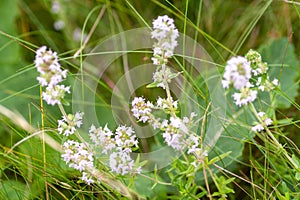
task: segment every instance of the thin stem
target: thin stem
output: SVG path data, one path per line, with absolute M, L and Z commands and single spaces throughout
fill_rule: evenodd
M 212 198 L 209 186 L 208 179 L 205 166 L 206 166 L 204 160 L 202 162 L 203 169 L 203 173 L 206 187 L 208 194 L 209 199 L 212 200 Z
M 163 185 L 170 185 L 171 187 L 172 183 L 170 183 L 162 182 L 158 180 L 151 177 L 147 176 L 143 174 L 138 174 L 141 176 L 153 181 L 156 183 Z
M 100 182 L 104 183 L 108 185 L 113 189 L 114 189 L 120 193 L 121 194 L 130 199 L 144 199 L 143 197 L 139 196 L 139 194 L 129 188 L 124 184 L 118 180 L 111 177 L 108 177 L 106 173 L 103 172 L 98 170 L 95 168 L 92 167 L 88 169 L 89 173 L 94 177 Z
M 209 167 L 208 166 L 208 170 L 215 185 L 220 193 L 222 193 L 221 189 L 212 171 L 212 169 L 211 171 Z
M 58 106 L 60 110 L 64 117 L 68 120 L 68 116 L 65 111 L 64 106 L 63 108 L 62 104 L 58 104 Z
M 188 158 L 184 152 L 185 151 L 180 150 L 181 155 L 182 155 L 187 163 L 189 163 L 189 159 Z
M 95 30 L 105 11 L 106 7 L 107 6 L 103 6 L 99 13 L 95 22 L 89 33 L 85 39 L 84 42 L 80 48 L 74 55 L 73 57 L 76 58 L 83 50 L 86 46 L 91 37 Z
M 294 4 L 296 5 L 300 5 L 300 2 L 291 1 L 287 0 L 283 0 L 284 2 Z
M 46 200 L 49 200 L 48 181 L 47 183 L 47 168 L 46 161 L 47 163 L 46 156 L 45 138 L 45 134 L 44 125 L 45 119 L 43 103 L 42 92 L 42 86 L 40 86 L 40 101 L 41 119 L 41 124 L 42 140 L 43 158 L 43 174 L 45 181 L 45 190 Z
M 247 180 L 244 178 L 236 174 L 235 174 L 232 172 L 226 169 L 221 167 L 218 165 L 213 163 L 214 166 L 220 170 L 229 174 L 247 183 L 248 183 L 255 188 L 257 188 L 261 190 L 262 191 L 263 191 L 265 190 L 261 187 L 257 185 L 252 181 Z M 254 189 L 253 189 L 254 191 L 256 190 Z M 255 195 L 255 192 L 254 193 Z
M 62 104 L 58 104 L 58 106 L 61 112 L 67 121 L 68 123 L 69 124 L 73 126 L 74 124 L 73 122 L 69 120 L 67 113 L 65 111 L 64 106 L 63 108 Z M 91 151 L 90 146 L 89 148 L 89 144 L 88 146 L 85 140 L 84 140 L 77 130 L 76 129 L 75 134 L 86 147 Z
M 298 168 L 298 166 L 294 161 L 288 154 L 287 152 L 283 147 L 278 141 L 273 134 L 269 129 L 268 127 L 264 125 L 265 124 L 261 122 L 259 123 L 263 124 L 265 130 L 268 136 L 271 140 L 271 142 L 280 150 L 277 152 L 282 153 L 283 153 L 283 155 L 287 158 L 290 163 L 294 168 L 295 169 L 299 172 L 300 172 L 300 168 Z M 261 121 L 256 110 L 256 109 L 252 103 L 250 104 L 251 106 L 252 112 L 254 113 L 258 120 L 259 119 Z
M 273 142 L 280 150 L 280 152 L 282 152 L 284 156 L 288 159 L 294 168 L 299 172 L 300 172 L 300 168 L 298 168 L 298 166 L 294 161 L 288 154 L 281 144 L 278 141 L 269 129 L 266 126 L 266 132 L 270 138 L 271 138 Z
M 165 85 L 165 89 L 167 97 L 167 100 L 168 106 L 172 116 L 175 117 L 176 115 L 172 102 L 172 98 L 168 82 L 168 77 L 164 76 L 163 84 Z M 160 67 L 162 67 L 162 72 L 165 76 L 166 72 L 166 65 L 164 64 Z M 163 54 L 163 58 L 164 60 L 164 56 Z

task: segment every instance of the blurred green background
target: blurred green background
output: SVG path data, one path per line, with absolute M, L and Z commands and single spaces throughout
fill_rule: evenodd
M 77 72 L 80 60 L 71 58 L 81 45 L 81 37 L 85 38 L 94 25 L 95 29 L 90 38 L 84 51 L 88 53 L 96 44 L 121 31 L 150 25 L 157 16 L 166 14 L 173 18 L 179 31 L 183 32 L 193 38 L 205 48 L 216 64 L 224 65 L 229 57 L 236 55 L 244 55 L 250 48 L 257 49 L 262 46 L 269 46 L 274 40 L 283 39 L 280 45 L 274 46 L 279 59 L 275 63 L 298 63 L 300 46 L 300 5 L 286 2 L 282 0 L 267 1 L 257 0 L 193 0 L 187 1 L 131 0 L 99 1 L 87 0 L 0 0 L 0 104 L 22 115 L 33 127 L 40 127 L 42 122 L 40 108 L 39 87 L 36 80 L 37 73 L 33 65 L 34 51 L 43 44 L 59 53 L 62 66 L 68 69 L 73 73 Z M 18 199 L 19 191 L 27 187 L 25 183 L 28 179 L 23 180 L 19 177 L 27 177 L 29 172 L 25 170 L 26 162 L 22 162 L 28 158 L 24 155 L 24 160 L 15 161 L 12 156 L 8 162 L 5 157 L 0 157 L 1 179 L 8 180 L 6 192 Z M 17 127 L 5 116 L 0 116 L 0 137 L 1 153 L 27 135 L 26 131 L 21 130 Z M 296 91 L 298 87 L 299 74 L 299 70 L 291 75 L 291 84 L 295 82 L 297 86 L 292 95 L 295 99 L 294 107 L 289 104 L 277 110 L 277 116 L 281 119 L 291 118 L 296 121 L 300 120 L 300 111 L 297 107 L 300 101 L 300 96 Z M 299 147 L 300 141 L 299 130 L 298 126 L 285 126 L 282 131 Z M 22 153 L 35 157 L 37 160 L 42 159 L 42 154 L 34 155 L 42 149 L 37 141 L 38 148 L 34 150 L 35 145 L 31 143 L 19 148 Z M 47 117 L 46 126 L 54 127 L 56 118 L 60 117 L 58 108 L 50 109 L 46 106 Z M 97 25 L 95 23 L 99 12 L 103 6 L 107 6 L 103 16 Z M 49 155 L 54 155 L 57 165 L 64 166 L 59 160 L 59 154 L 50 151 Z M 109 89 L 101 94 L 105 101 L 109 102 Z M 108 74 L 105 84 L 109 85 L 109 81 L 115 79 Z M 287 48 L 292 48 L 290 53 L 294 56 L 286 56 Z M 38 188 L 44 178 L 40 176 L 41 182 L 38 181 L 34 187 Z M 37 162 L 30 167 L 39 167 L 41 163 Z M 59 178 L 73 177 L 70 173 L 65 176 Z M 50 172 L 58 175 L 61 171 L 55 172 Z M 54 194 L 60 193 L 53 189 Z M 72 83 L 72 77 L 67 80 Z M 16 189 L 10 187 L 15 184 Z M 68 192 L 63 192 L 66 197 Z M 144 62 L 150 62 L 149 58 Z M 294 66 L 297 70 L 300 66 Z M 272 62 L 273 57 L 268 62 Z M 57 139 L 56 135 L 52 136 Z

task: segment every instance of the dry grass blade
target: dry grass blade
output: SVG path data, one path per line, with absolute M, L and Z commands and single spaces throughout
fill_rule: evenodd
M 94 32 L 96 28 L 96 27 L 104 14 L 106 7 L 107 6 L 103 6 L 99 13 L 97 18 L 92 28 L 84 41 L 83 45 L 80 48 L 74 55 L 73 57 L 75 58 L 79 57 L 78 56 L 83 50 L 86 46 L 91 37 Z
M 15 125 L 21 128 L 29 133 L 31 133 L 30 135 L 24 138 L 12 146 L 7 152 L 7 154 L 12 153 L 14 148 L 31 138 L 36 136 L 37 137 L 44 140 L 49 146 L 56 150 L 61 152 L 63 151 L 60 144 L 52 138 L 47 134 L 46 135 L 45 130 L 38 130 L 31 126 L 24 118 L 21 114 L 12 111 L 1 105 L 0 106 L 0 115 L 2 115 L 6 117 L 12 121 Z M 100 171 L 95 169 L 91 169 L 91 173 L 101 182 L 102 182 L 108 185 L 112 188 L 116 190 L 121 194 L 131 199 L 142 199 L 138 194 L 131 190 L 125 185 L 121 182 L 110 177 L 104 173 Z M 54 131 L 50 129 L 49 129 L 48 131 Z M 42 134 L 42 133 L 44 132 L 44 138 Z
M 41 136 L 42 131 L 40 131 L 31 126 L 24 118 L 21 114 L 14 112 L 1 105 L 0 106 L 0 114 L 6 117 L 12 121 L 15 125 L 21 128 L 29 133 L 31 133 L 30 135 L 24 138 L 18 142 L 12 147 L 9 149 L 7 153 L 11 153 L 15 147 L 16 147 L 22 143 L 35 136 L 36 136 L 41 139 L 43 139 L 42 134 Z M 45 132 L 44 140 L 45 138 L 45 141 L 49 146 L 58 151 L 62 151 L 60 144 L 47 134 Z

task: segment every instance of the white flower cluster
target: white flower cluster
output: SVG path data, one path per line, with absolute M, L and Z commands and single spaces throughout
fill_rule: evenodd
M 160 16 L 156 19 L 153 22 L 153 29 L 154 29 L 151 33 L 151 37 L 157 40 L 153 47 L 154 55 L 152 59 L 154 65 L 159 65 L 166 64 L 167 62 L 167 58 L 169 58 L 173 55 L 174 49 L 177 45 L 178 44 L 176 40 L 179 35 L 178 31 L 175 26 L 174 24 L 174 20 L 166 15 L 162 16 Z
M 70 87 L 68 86 L 60 85 L 56 85 L 53 87 L 47 87 L 45 92 L 42 93 L 42 96 L 43 98 L 47 103 L 48 104 L 53 106 L 57 104 L 61 104 L 61 100 L 64 99 L 66 93 L 70 93 Z
M 59 85 L 58 84 L 66 78 L 67 74 L 67 70 L 62 70 L 60 65 L 58 61 L 57 53 L 52 51 L 53 50 L 47 50 L 47 46 L 41 46 L 36 52 L 35 60 L 34 62 L 38 72 L 40 73 L 40 76 L 36 78 L 39 82 L 41 86 L 46 86 L 46 91 L 42 93 L 42 95 L 43 99 L 48 103 L 46 104 L 53 105 L 60 104 L 65 95 L 65 93 L 70 93 L 70 88 L 69 86 Z
M 130 157 L 130 154 L 122 151 L 117 151 L 119 152 L 112 152 L 110 155 L 109 160 L 109 164 L 112 171 L 118 174 L 125 175 L 125 174 L 134 173 L 141 173 L 141 167 L 135 168 L 134 160 Z
M 274 122 L 271 119 L 266 116 L 265 112 L 260 112 L 257 114 L 260 122 L 259 123 L 257 122 L 256 121 L 255 126 L 254 126 L 250 129 L 254 132 L 259 132 L 265 129 L 263 128 L 270 125 Z
M 179 34 L 174 24 L 174 20 L 170 18 L 166 15 L 160 16 L 155 20 L 153 22 L 153 30 L 151 33 L 152 38 L 156 39 L 153 48 L 153 55 L 152 60 L 154 65 L 159 65 L 156 71 L 153 75 L 153 80 L 157 87 L 161 87 L 165 90 L 166 84 L 170 82 L 172 78 L 176 77 L 176 74 L 174 75 L 169 68 L 165 67 L 168 61 L 168 58 L 172 57 L 175 48 L 178 44 L 176 40 L 178 38 Z
M 155 129 L 160 128 L 161 125 L 160 118 L 155 118 L 155 116 L 151 113 L 155 110 L 162 110 L 167 113 L 169 114 L 169 108 L 172 107 L 175 111 L 178 107 L 178 102 L 173 100 L 171 96 L 170 100 L 169 100 L 159 97 L 158 98 L 155 105 L 154 105 L 149 101 L 146 102 L 144 97 L 136 97 L 132 100 L 131 105 L 132 106 L 131 113 L 132 111 L 134 117 L 140 122 L 146 123 L 150 123 L 153 127 Z
M 234 57 L 227 61 L 227 66 L 226 64 L 225 71 L 223 76 L 224 80 L 222 82 L 224 88 L 228 88 L 230 84 L 233 84 L 234 88 L 238 90 L 244 87 L 248 84 L 251 77 L 251 69 L 250 64 L 247 60 L 246 58 L 239 56 L 235 57 Z
M 70 167 L 80 171 L 82 174 L 81 180 L 85 181 L 88 184 L 94 183 L 94 180 L 92 176 L 89 172 L 91 167 L 93 167 L 94 155 L 91 149 L 87 143 L 80 143 L 76 141 L 72 140 L 68 140 L 63 143 L 62 147 L 65 153 L 61 155 L 63 159 Z M 62 120 L 58 120 L 58 126 L 57 131 L 65 136 L 69 136 L 75 133 L 76 129 L 81 127 L 82 123 L 82 118 L 84 113 L 80 112 L 76 112 L 75 115 L 71 114 L 62 117 Z
M 257 80 L 256 85 L 260 91 L 270 91 L 274 89 L 274 88 L 276 88 L 274 87 L 279 85 L 279 83 L 278 79 L 274 78 L 272 82 L 269 78 L 269 76 L 265 76 L 263 77 L 258 77 Z
M 93 124 L 90 128 L 89 133 L 91 139 L 96 146 L 97 147 L 102 148 L 102 153 L 106 154 L 110 154 L 109 160 L 109 164 L 112 171 L 117 173 L 123 175 L 131 173 L 141 173 L 141 167 L 135 167 L 134 160 L 130 156 L 130 152 L 131 154 L 133 148 L 138 148 L 138 142 L 134 131 L 131 127 L 123 126 L 119 126 L 114 133 L 105 125 L 105 127 L 96 128 Z
M 131 110 L 135 118 L 136 118 L 144 123 L 151 119 L 152 115 L 151 113 L 154 106 L 150 101 L 145 102 L 145 98 L 141 97 L 135 97 L 131 104 L 132 104 L 132 108 Z
M 98 128 L 96 130 L 95 126 L 91 126 L 90 131 L 91 140 L 98 146 L 102 146 L 103 148 L 102 152 L 106 154 L 110 152 L 110 158 L 109 163 L 112 171 L 124 175 L 130 173 L 141 173 L 141 167 L 137 167 L 130 155 L 133 148 L 138 148 L 138 142 L 134 131 L 131 127 L 119 126 L 114 133 L 109 130 L 107 126 Z M 36 51 L 36 55 L 34 63 L 40 75 L 37 79 L 41 85 L 46 87 L 46 91 L 42 95 L 43 99 L 49 104 L 52 105 L 61 104 L 61 101 L 64 99 L 65 93 L 70 93 L 70 88 L 71 87 L 59 84 L 67 77 L 67 70 L 62 70 L 58 60 L 57 53 L 47 49 L 47 47 L 43 46 Z M 94 166 L 94 148 L 85 142 L 79 142 L 68 139 L 62 146 L 64 153 L 61 155 L 63 159 L 70 167 L 80 171 L 82 174 L 81 180 L 89 184 L 96 182 L 91 172 Z M 84 112 L 77 112 L 74 114 L 65 114 L 64 108 L 60 106 L 63 116 L 61 120 L 58 120 L 58 129 L 59 134 L 62 134 L 67 137 L 74 134 L 78 128 L 80 128 L 83 123 L 82 121 Z
M 51 50 L 47 50 L 47 46 L 41 46 L 36 52 L 35 60 L 34 62 L 36 66 L 37 70 L 40 73 L 40 77 L 37 77 L 37 79 L 42 86 L 52 86 L 56 85 L 64 79 L 62 78 L 66 78 L 67 74 L 67 70 L 62 70 L 60 65 L 58 61 L 58 57 L 56 52 L 54 52 Z
M 61 101 L 64 99 L 65 93 L 70 93 L 70 88 L 71 87 L 59 84 L 67 77 L 67 70 L 62 70 L 60 65 L 58 59 L 57 53 L 51 50 L 47 50 L 47 46 L 43 46 L 37 49 L 34 63 L 40 75 L 37 79 L 42 87 L 46 86 L 46 90 L 42 94 L 43 99 L 48 103 L 46 104 L 52 105 L 61 104 Z M 64 152 L 61 156 L 68 165 L 69 163 L 69 167 L 73 168 L 82 172 L 82 180 L 89 184 L 93 183 L 94 181 L 89 171 L 90 168 L 93 167 L 93 160 L 94 162 L 93 154 L 86 144 L 77 142 L 73 140 L 68 140 L 62 144 Z M 65 136 L 69 136 L 75 133 L 76 129 L 81 127 L 83 114 L 82 112 L 76 112 L 75 115 L 71 114 L 67 115 L 65 113 L 61 120 L 58 120 L 58 126 L 57 131 Z
M 168 100 L 164 98 L 158 97 L 156 104 L 156 107 L 160 109 L 168 109 L 169 106 L 171 106 L 175 108 L 176 109 L 178 109 L 178 101 L 174 101 L 172 97 L 170 97 L 170 100 Z
M 181 151 L 188 149 L 187 154 L 196 153 L 200 151 L 199 144 L 199 137 L 198 137 L 189 131 L 194 122 L 192 118 L 196 115 L 192 112 L 190 118 L 186 117 L 182 119 L 178 117 L 172 117 L 171 116 L 169 120 L 164 120 L 161 125 L 160 129 L 164 132 L 163 133 L 162 135 L 168 145 L 176 150 Z
M 82 172 L 82 177 L 80 178 L 88 184 L 90 184 L 94 182 L 94 181 L 90 174 L 89 173 L 90 168 L 93 167 L 94 158 L 93 157 L 93 152 L 91 152 L 87 146 L 87 144 L 80 143 L 76 141 L 71 140 L 67 140 L 63 145 L 64 154 L 62 154 L 62 157 L 67 164 L 69 164 L 69 167 L 73 168 Z
M 196 115 L 195 113 L 191 113 L 190 117 L 183 117 L 182 119 L 176 116 L 170 116 L 169 119 L 164 119 L 156 118 L 152 112 L 155 110 L 161 110 L 167 114 L 171 111 L 176 112 L 178 108 L 178 102 L 170 98 L 170 100 L 159 97 L 157 100 L 155 105 L 148 101 L 146 103 L 144 97 L 135 97 L 132 102 L 132 110 L 133 115 L 138 121 L 151 124 L 154 129 L 159 129 L 162 131 L 162 135 L 167 145 L 179 151 L 187 149 L 188 154 L 194 153 L 200 150 L 199 137 L 195 134 L 190 132 L 191 128 L 194 124 L 194 119 L 193 119 Z
M 262 61 L 261 55 L 257 52 L 253 50 L 249 50 L 245 57 L 240 56 L 234 57 L 227 61 L 227 64 L 226 64 L 222 82 L 223 88 L 228 88 L 232 85 L 234 89 L 238 90 L 240 92 L 234 92 L 233 97 L 237 106 L 242 106 L 254 101 L 257 98 L 258 90 L 265 91 L 269 91 L 275 88 L 278 84 L 278 80 L 276 78 L 271 82 L 267 74 L 268 68 L 266 63 Z
M 58 120 L 58 126 L 57 131 L 58 129 L 59 133 L 64 135 L 67 136 L 74 134 L 74 133 L 78 127 L 79 129 L 82 124 L 82 117 L 84 113 L 80 112 L 76 112 L 75 115 L 70 114 L 66 117 L 67 116 L 63 116 L 62 120 Z
M 173 73 L 166 65 L 169 57 L 173 56 L 174 50 L 178 44 L 176 40 L 179 36 L 179 33 L 174 24 L 174 20 L 165 15 L 166 16 L 160 16 L 155 20 L 153 22 L 153 30 L 151 34 L 152 38 L 156 39 L 153 48 L 153 56 L 152 60 L 154 65 L 158 65 L 156 71 L 153 75 L 153 82 L 147 87 L 162 87 L 166 92 L 167 98 L 158 98 L 154 104 L 149 101 L 146 101 L 144 97 L 135 97 L 131 103 L 133 116 L 139 121 L 137 122 L 148 123 L 155 129 L 159 129 L 166 144 L 177 151 L 187 151 L 188 154 L 193 154 L 196 159 L 207 155 L 202 147 L 201 137 L 199 136 L 192 130 L 197 121 L 193 118 L 197 115 L 195 113 L 191 113 L 189 117 L 184 117 L 180 118 L 176 113 L 180 113 L 178 109 L 178 102 L 173 100 L 169 86 L 170 81 L 181 73 Z M 165 117 L 161 116 L 165 115 Z
M 249 87 L 243 87 L 242 89 L 241 87 L 240 93 L 237 93 L 237 92 L 233 94 L 233 97 L 235 101 L 235 104 L 239 106 L 246 105 L 249 103 L 254 101 L 257 97 L 257 90 L 254 90 Z

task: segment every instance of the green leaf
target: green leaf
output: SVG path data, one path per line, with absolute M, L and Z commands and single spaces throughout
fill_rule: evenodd
M 166 199 L 167 197 L 167 188 L 165 185 L 157 184 L 153 181 L 150 181 L 149 179 L 142 176 L 137 176 L 134 181 L 134 185 L 137 192 L 141 195 L 142 195 L 149 198 L 147 199 Z M 159 179 L 161 180 L 158 175 L 154 175 L 150 173 L 146 174 L 145 175 L 150 177 L 154 179 L 154 180 L 158 178 Z
M 295 177 L 297 181 L 300 181 L 300 173 L 296 172 L 296 173 Z
M 148 88 L 155 88 L 159 86 L 157 85 L 161 83 L 158 82 L 154 82 L 149 84 L 145 87 Z
M 215 157 L 208 162 L 208 165 L 210 165 L 218 161 L 223 159 L 224 158 L 228 156 L 232 153 L 232 151 L 228 151 L 230 152 L 227 152 L 216 157 Z
M 171 79 L 175 78 L 180 74 L 183 72 L 177 72 L 179 73 L 174 73 L 170 74 L 168 78 Z
M 6 180 L 1 183 L 0 192 L 0 199 L 12 199 L 16 200 L 21 199 L 27 199 L 28 193 L 26 193 L 27 187 L 26 189 L 26 184 L 19 181 L 11 180 Z
M 294 162 L 298 167 L 299 169 L 300 167 L 300 161 L 299 160 L 295 155 L 294 153 L 292 156 L 292 159 Z
M 61 99 L 61 103 L 65 106 L 70 106 L 70 105 L 69 101 L 65 100 L 66 99 Z
M 293 122 L 293 118 L 285 118 L 287 119 L 283 119 L 277 120 L 277 124 L 280 125 L 286 125 L 294 123 Z
M 288 38 L 283 38 L 275 40 L 270 44 L 263 45 L 259 48 L 260 50 L 263 61 L 268 63 L 269 66 L 272 65 L 269 70 L 271 80 L 276 77 L 280 82 L 280 88 L 282 92 L 279 92 L 279 95 L 276 96 L 276 101 L 275 106 L 278 108 L 288 108 L 291 106 L 291 102 L 287 99 L 289 99 L 293 101 L 297 95 L 297 92 L 299 85 L 296 81 L 298 74 L 299 63 L 296 56 L 295 51 L 293 44 L 289 43 Z M 286 94 L 287 98 L 285 96 Z
M 215 178 L 218 185 L 219 192 L 218 190 L 218 192 L 214 192 L 212 196 L 216 196 L 227 197 L 227 195 L 225 194 L 231 193 L 235 193 L 234 190 L 227 186 L 229 184 L 233 181 L 234 181 L 235 178 L 225 178 L 224 176 L 220 176 Z

